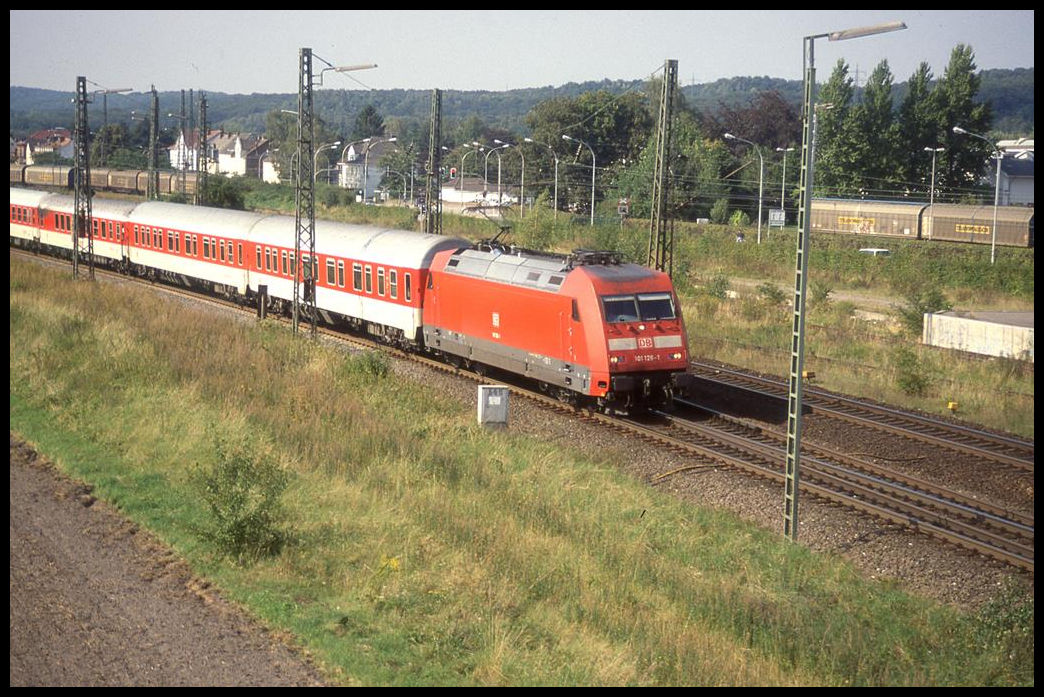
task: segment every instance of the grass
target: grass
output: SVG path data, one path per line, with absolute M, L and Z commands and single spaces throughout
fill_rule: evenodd
M 688 506 L 620 473 L 611 451 L 595 460 L 536 438 L 477 427 L 472 410 L 423 385 L 401 381 L 372 358 L 351 358 L 267 324 L 236 323 L 146 293 L 81 282 L 12 259 L 10 287 L 10 426 L 131 518 L 154 530 L 198 571 L 268 624 L 291 634 L 315 655 L 333 681 L 347 685 L 1032 685 L 1032 615 L 991 610 L 985 618 L 904 593 L 890 583 L 863 579 L 841 560 L 802 549 L 725 513 Z M 232 444 L 256 461 L 274 461 L 288 474 L 281 523 L 285 543 L 276 554 L 249 561 L 231 559 L 201 530 L 207 522 L 207 508 L 194 488 L 193 472 L 219 460 L 222 444 Z

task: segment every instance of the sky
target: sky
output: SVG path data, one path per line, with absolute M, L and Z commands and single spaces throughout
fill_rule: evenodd
M 923 61 L 941 78 L 956 44 L 970 45 L 979 69 L 1034 67 L 1034 14 L 1033 10 L 955 11 L 930 10 L 750 11 L 423 10 L 300 11 L 146 10 L 51 11 L 11 10 L 10 15 L 10 85 L 75 92 L 76 77 L 85 76 L 94 89 L 169 90 L 188 89 L 235 94 L 298 92 L 299 49 L 311 48 L 315 73 L 326 66 L 377 65 L 367 70 L 324 73 L 321 89 L 381 89 L 502 90 L 563 85 L 572 82 L 645 79 L 661 74 L 666 59 L 677 59 L 679 85 L 701 84 L 736 76 L 764 76 L 796 80 L 803 76 L 803 37 L 898 20 L 906 23 L 907 30 L 837 42 L 817 38 L 814 51 L 818 82 L 826 81 L 838 59 L 844 59 L 860 85 L 881 60 L 887 60 L 895 82 L 905 82 Z

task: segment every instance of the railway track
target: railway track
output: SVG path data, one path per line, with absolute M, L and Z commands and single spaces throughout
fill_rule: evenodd
M 821 447 L 805 446 L 803 450 L 800 490 L 821 499 L 930 536 L 1032 572 L 1034 567 L 1033 520 L 1031 516 L 989 505 L 955 492 L 866 461 Z M 683 412 L 656 415 L 656 420 L 626 419 L 628 426 L 647 437 L 691 454 L 703 461 L 712 460 L 782 484 L 786 442 L 780 434 L 734 421 L 719 413 L 688 405 Z M 714 418 L 704 419 L 708 412 Z
M 841 396 L 805 386 L 803 405 L 812 411 L 856 424 L 963 453 L 1018 470 L 1032 473 L 1034 469 L 1034 442 L 996 433 Z M 694 362 L 690 371 L 699 379 L 746 390 L 769 399 L 787 400 L 788 384 L 777 378 L 768 378 L 717 365 Z

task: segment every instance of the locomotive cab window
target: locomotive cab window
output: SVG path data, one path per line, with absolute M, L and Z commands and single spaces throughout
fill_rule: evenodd
M 604 296 L 602 299 L 607 323 L 631 322 L 639 320 L 637 301 L 635 295 L 627 295 L 625 296 Z
M 674 304 L 672 295 L 668 293 L 656 293 L 654 294 L 639 294 L 637 297 L 641 320 L 646 321 L 675 319 L 676 317 Z

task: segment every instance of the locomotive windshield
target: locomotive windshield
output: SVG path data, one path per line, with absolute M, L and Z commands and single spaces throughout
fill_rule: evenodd
M 676 315 L 672 296 L 668 293 L 657 293 L 655 294 L 639 294 L 637 297 L 641 319 L 646 321 L 674 319 Z
M 607 323 L 611 323 L 673 319 L 676 317 L 673 299 L 670 293 L 655 293 L 648 294 L 613 296 L 604 296 L 602 300 Z

